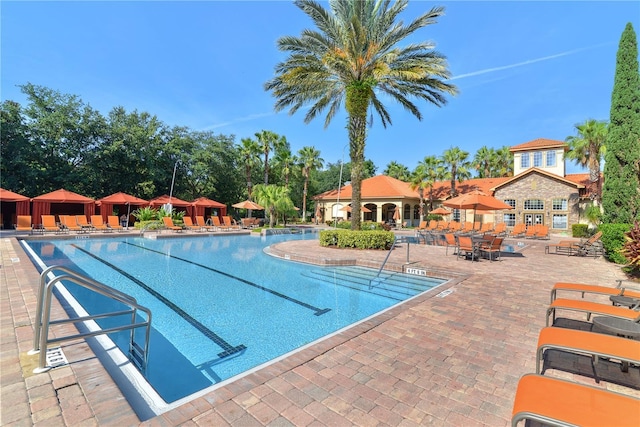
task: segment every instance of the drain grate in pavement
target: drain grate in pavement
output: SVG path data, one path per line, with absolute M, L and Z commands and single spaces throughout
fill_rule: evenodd
M 46 359 L 46 363 L 49 367 L 53 368 L 69 364 L 61 348 L 59 347 L 52 348 L 47 349 Z

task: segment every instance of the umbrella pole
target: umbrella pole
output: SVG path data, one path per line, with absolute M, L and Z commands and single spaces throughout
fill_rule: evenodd
M 127 203 L 128 208 L 127 217 L 127 223 L 126 228 L 128 231 L 128 227 L 130 215 L 130 205 L 131 207 L 130 203 Z

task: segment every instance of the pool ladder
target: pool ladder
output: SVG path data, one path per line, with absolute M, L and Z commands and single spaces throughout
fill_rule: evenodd
M 409 236 L 396 236 L 383 262 L 379 268 L 377 274 L 373 278 L 369 280 L 369 290 L 371 290 L 374 286 L 382 284 L 382 279 L 380 279 L 380 275 L 390 256 L 392 252 L 395 248 L 397 244 L 402 243 L 407 243 L 407 254 L 406 263 L 409 264 L 409 244 L 413 239 Z
M 62 266 L 52 266 L 42 271 L 40 277 L 34 333 L 33 349 L 28 354 L 34 354 L 39 353 L 39 363 L 33 373 L 40 373 L 51 369 L 46 364 L 47 347 L 52 344 L 111 333 L 130 329 L 129 350 L 129 359 L 143 372 L 147 366 L 152 312 L 147 308 L 139 305 L 133 297 Z M 71 318 L 55 320 L 50 320 L 52 294 L 54 285 L 64 280 L 70 282 L 119 302 L 127 306 L 125 310 Z M 50 326 L 71 323 L 73 324 L 103 318 L 115 317 L 124 315 L 131 315 L 131 322 L 123 325 L 105 329 L 94 330 L 48 339 Z M 135 340 L 134 333 L 136 328 L 146 327 L 144 346 L 139 345 Z M 146 320 L 137 319 L 138 310 L 146 314 Z M 55 275 L 53 271 L 62 271 L 64 275 Z

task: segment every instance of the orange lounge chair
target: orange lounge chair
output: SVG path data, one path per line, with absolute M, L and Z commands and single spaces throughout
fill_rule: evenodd
M 458 236 L 457 239 L 458 239 L 457 254 L 457 260 L 462 256 L 466 256 L 471 253 L 471 260 L 473 261 L 476 255 L 476 248 L 470 236 Z
M 123 231 L 124 229 L 120 223 L 119 220 L 118 216 L 112 215 L 113 216 L 108 216 L 108 225 L 110 229 L 116 230 Z
M 214 215 L 214 216 L 211 217 L 213 222 L 214 227 L 218 230 L 230 231 L 229 230 L 231 229 L 225 225 L 221 224 L 220 219 L 219 217 Z
M 445 255 L 448 255 L 448 250 L 449 246 L 454 248 L 452 255 L 456 255 L 457 254 L 457 250 L 458 244 L 456 240 L 456 236 L 452 233 L 447 233 L 444 235 L 445 239 Z
M 165 228 L 169 229 L 175 232 L 182 232 L 184 228 L 175 225 L 171 217 L 163 217 L 163 221 Z
M 527 238 L 535 238 L 536 234 L 538 230 L 539 226 L 538 224 L 534 225 L 529 225 L 526 229 L 524 233 L 524 237 Z
M 215 227 L 211 226 L 213 225 L 208 225 L 204 219 L 204 216 L 196 216 L 196 224 L 204 230 L 209 231 L 215 231 Z
M 16 232 L 23 232 L 28 231 L 31 235 L 33 231 L 32 219 L 30 215 L 18 215 L 17 218 L 17 224 L 15 224 L 15 228 Z
M 420 221 L 419 226 L 418 225 L 417 230 L 423 230 L 427 229 L 427 226 L 428 222 L 426 221 Z
M 619 318 L 635 322 L 640 322 L 640 312 L 632 309 L 593 302 L 580 300 L 560 299 L 555 299 L 547 309 L 546 318 L 546 326 L 550 326 L 549 319 L 552 318 L 552 325 L 555 321 L 555 315 L 557 310 L 564 310 L 582 312 L 587 313 L 587 320 L 589 320 L 592 313 Z
M 95 230 L 99 230 L 103 231 L 108 232 L 112 231 L 104 222 L 101 215 L 92 215 L 91 218 L 91 225 Z
M 83 230 L 84 231 L 91 231 L 94 229 L 93 228 L 92 224 L 88 223 L 87 219 L 85 215 L 76 215 L 75 219 L 78 226 L 80 226 Z
M 512 414 L 512 427 L 517 426 L 520 421 L 527 420 L 538 421 L 544 425 L 559 426 L 611 426 L 624 427 L 637 426 L 640 419 L 640 400 L 634 397 L 591 386 L 575 383 L 570 381 L 533 374 L 525 374 L 520 380 L 517 387 Z
M 56 223 L 54 215 L 43 215 L 41 216 L 42 222 L 42 230 L 46 232 L 50 231 L 58 233 L 63 232 L 65 231 Z
M 621 279 L 616 287 L 610 287 L 598 285 L 571 283 L 559 282 L 554 285 L 551 291 L 551 304 L 557 297 L 557 291 L 568 291 L 581 292 L 583 299 L 586 293 L 601 294 L 611 296 L 624 296 L 632 298 L 640 299 L 640 291 L 626 289 L 622 285 Z
M 231 217 L 229 216 L 223 216 L 223 220 L 225 227 L 227 227 L 231 230 L 240 230 L 241 228 L 239 225 L 235 224 L 235 221 L 232 221 Z
M 549 227 L 546 225 L 538 225 L 538 226 L 534 232 L 534 238 L 539 239 L 549 239 Z
M 624 363 L 640 363 L 640 341 L 587 331 L 564 328 L 550 327 L 545 327 L 540 332 L 537 345 L 536 362 L 536 373 L 541 373 L 541 362 L 543 358 L 544 351 L 548 349 L 555 349 L 573 353 L 581 354 L 598 357 L 604 357 L 619 360 L 623 363 L 623 370 L 625 370 Z
M 497 253 L 497 259 L 500 259 L 501 249 L 502 244 L 504 239 L 503 237 L 495 237 L 490 240 L 486 240 L 482 242 L 479 249 L 481 253 L 485 253 L 489 255 L 490 262 L 494 260 L 494 254 Z
M 507 232 L 506 223 L 502 222 L 495 225 L 495 227 L 492 233 L 498 236 L 506 236 Z
M 193 223 L 191 218 L 187 216 L 185 216 L 184 218 L 183 216 L 183 221 L 184 225 L 187 229 L 196 231 L 198 232 L 202 231 L 202 227 L 199 226 Z
M 59 215 L 60 222 L 62 226 L 66 229 L 70 231 L 82 232 L 83 231 L 82 227 L 81 227 L 77 224 L 75 216 L 71 215 Z
M 526 225 L 523 223 L 519 223 L 514 226 L 514 227 L 509 234 L 509 237 L 521 237 L 525 234 L 526 230 Z

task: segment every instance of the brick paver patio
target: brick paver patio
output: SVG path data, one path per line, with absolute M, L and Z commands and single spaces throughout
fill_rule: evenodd
M 156 426 L 264 426 L 401 426 L 422 425 L 445 426 L 509 426 L 516 384 L 523 374 L 535 371 L 535 347 L 540 329 L 544 326 L 550 288 L 557 280 L 612 285 L 624 276 L 619 268 L 602 259 L 543 254 L 546 241 L 508 239 L 506 243 L 522 249 L 495 262 L 459 260 L 441 246 L 410 245 L 410 266 L 452 278 L 447 286 L 418 297 L 354 327 L 160 415 L 141 421 L 84 340 L 62 346 L 70 364 L 42 374 L 32 375 L 34 357 L 26 355 L 32 344 L 38 274 L 16 239 L 5 235 L 0 240 L 2 259 L 0 280 L 2 341 L 0 357 L 1 405 L 0 425 L 7 426 L 116 426 L 133 425 Z M 273 245 L 272 254 L 317 262 L 357 262 L 377 267 L 386 253 L 322 248 L 312 241 L 296 241 Z M 636 366 L 623 375 L 614 364 L 598 363 L 599 386 L 640 396 L 640 372 Z M 549 369 L 546 374 L 594 385 L 589 363 L 576 356 L 557 355 L 556 366 L 564 365 L 563 370 Z M 389 265 L 399 270 L 407 259 L 404 246 L 393 252 Z M 585 320 L 584 316 L 562 314 L 565 318 Z M 439 294 L 444 288 L 452 291 L 443 296 Z M 58 303 L 53 309 L 62 312 Z

